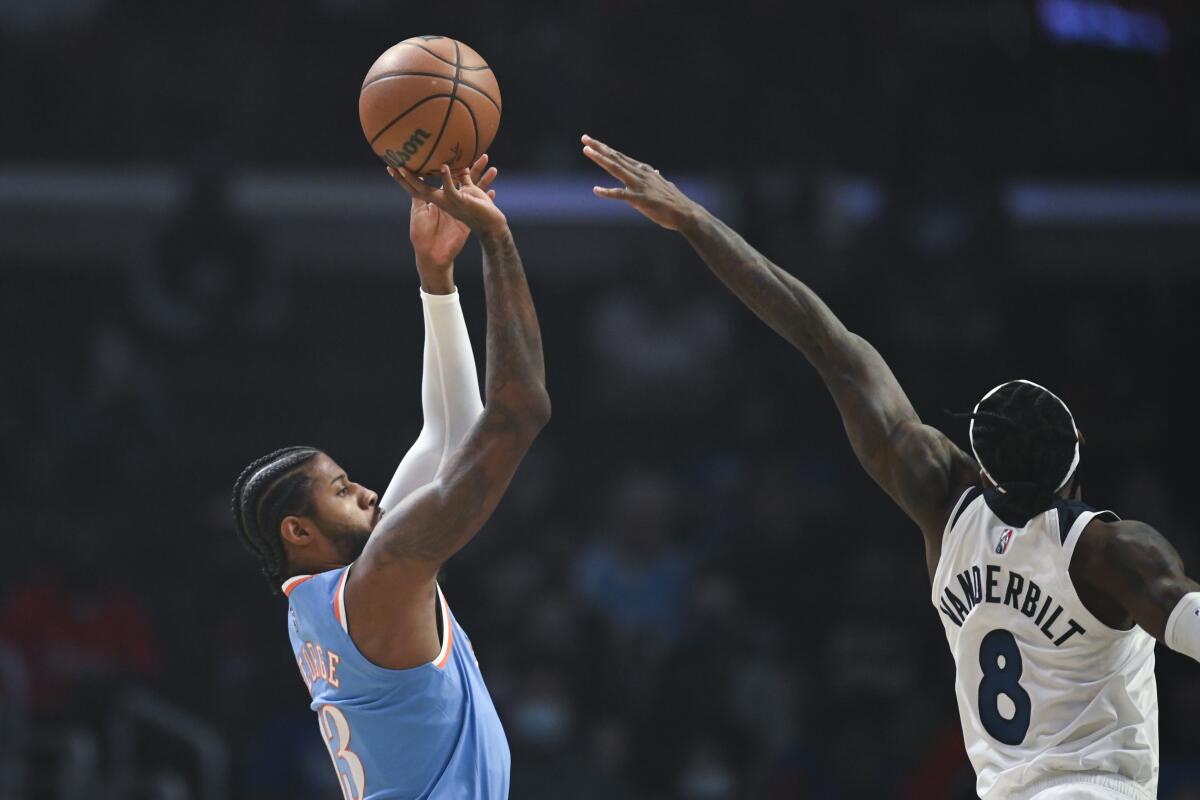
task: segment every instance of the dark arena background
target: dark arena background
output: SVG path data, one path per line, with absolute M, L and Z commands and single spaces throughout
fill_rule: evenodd
M 233 534 L 228 495 L 241 466 L 277 446 L 309 443 L 329 450 L 358 480 L 380 491 L 420 428 L 421 311 L 407 228 L 408 197 L 390 181 L 357 126 L 357 87 L 378 53 L 405 37 L 436 32 L 469 42 L 495 69 L 506 105 L 492 154 L 500 203 L 515 229 L 541 316 L 555 413 L 490 524 L 445 569 L 441 584 L 472 639 L 513 748 L 513 798 L 956 800 L 975 796 L 955 704 L 953 666 L 929 592 L 920 534 L 860 470 L 817 373 L 723 289 L 681 239 L 589 190 L 613 183 L 579 153 L 586 132 L 653 164 L 817 291 L 888 359 L 923 417 L 966 446 L 965 411 L 994 384 L 1021 376 L 1049 385 L 1071 404 L 1085 437 L 1084 498 L 1164 531 L 1196 573 L 1200 556 L 1195 500 L 1200 267 L 1200 11 L 1183 0 L 870 0 L 732 3 L 328 0 L 2 0 L 0 18 L 0 790 L 2 800 L 331 800 L 341 794 L 285 634 L 285 611 Z M 1200 799 L 1200 670 L 1159 647 L 1163 799 Z M 484 312 L 477 244 L 457 259 L 457 281 L 481 362 Z

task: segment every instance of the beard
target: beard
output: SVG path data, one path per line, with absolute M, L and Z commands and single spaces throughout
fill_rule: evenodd
M 338 525 L 331 527 L 326 527 L 324 532 L 338 554 L 339 560 L 346 564 L 353 562 L 362 552 L 371 535 L 372 527 L 367 525 L 358 526 L 348 525 Z

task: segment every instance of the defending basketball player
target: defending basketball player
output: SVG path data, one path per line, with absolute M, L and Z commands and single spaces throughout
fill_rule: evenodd
M 1027 381 L 1007 382 L 986 393 L 969 416 L 973 459 L 933 427 L 923 424 L 877 349 L 847 329 L 807 286 L 768 260 L 652 168 L 586 135 L 584 154 L 623 184 L 618 188 L 595 187 L 597 196 L 624 201 L 658 224 L 682 234 L 710 268 L 756 315 L 803 353 L 833 394 L 854 452 L 868 473 L 923 531 L 933 598 L 957 666 L 956 688 L 967 751 L 978 776 L 977 789 L 983 799 L 1154 798 L 1158 779 L 1157 702 L 1153 660 L 1154 639 L 1200 661 L 1200 585 L 1186 577 L 1177 551 L 1151 526 L 1092 509 L 1079 500 L 1080 435 L 1067 405 L 1047 389 Z
M 484 156 L 469 171 L 454 176 L 443 166 L 441 188 L 435 188 L 405 170 L 388 171 L 413 197 L 410 228 L 422 290 L 426 334 L 422 386 L 424 429 L 401 463 L 382 499 L 356 482 L 327 454 L 306 446 L 283 449 L 251 463 L 234 484 L 233 509 L 237 529 L 271 583 L 289 597 L 289 636 L 346 800 L 397 798 L 506 798 L 511 760 L 506 738 L 467 635 L 453 614 L 435 578 L 442 564 L 469 541 L 490 516 L 550 412 L 538 322 L 513 237 L 489 187 L 495 176 Z M 453 280 L 453 262 L 472 230 L 481 242 L 487 313 L 486 403 L 481 403 L 474 359 Z

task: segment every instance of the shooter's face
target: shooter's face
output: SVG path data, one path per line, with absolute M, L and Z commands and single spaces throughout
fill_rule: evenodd
M 344 470 L 326 454 L 322 453 L 312 460 L 312 490 L 315 509 L 312 518 L 322 535 L 329 543 L 340 561 L 348 565 L 360 554 L 381 514 L 376 493 L 350 480 Z

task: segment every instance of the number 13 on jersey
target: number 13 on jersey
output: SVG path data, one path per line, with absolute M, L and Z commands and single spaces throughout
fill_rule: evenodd
M 332 705 L 323 705 L 318 714 L 321 732 L 338 774 L 340 783 L 345 800 L 363 800 L 365 788 L 365 773 L 360 759 L 349 749 L 351 733 L 348 721 L 340 709 Z

